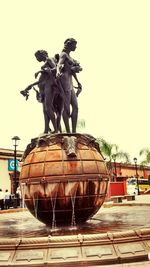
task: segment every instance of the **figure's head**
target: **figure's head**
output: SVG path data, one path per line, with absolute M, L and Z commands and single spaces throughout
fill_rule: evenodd
M 57 64 L 59 60 L 59 54 L 55 54 L 54 59 Z
M 69 49 L 71 51 L 75 51 L 77 43 L 77 41 L 73 38 L 70 38 L 66 39 L 64 43 L 64 47 Z
M 39 62 L 44 61 L 45 62 L 48 56 L 48 55 L 47 51 L 43 50 L 39 50 L 35 52 L 35 56 L 36 58 Z

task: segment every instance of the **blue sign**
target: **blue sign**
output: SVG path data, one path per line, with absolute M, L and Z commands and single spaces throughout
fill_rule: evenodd
M 15 160 L 13 159 L 9 159 L 8 162 L 8 171 L 14 171 L 15 167 Z M 16 160 L 16 172 L 18 169 L 18 160 Z

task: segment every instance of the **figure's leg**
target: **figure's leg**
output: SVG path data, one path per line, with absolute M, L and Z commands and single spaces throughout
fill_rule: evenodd
M 66 130 L 67 134 L 68 133 L 72 132 L 70 130 L 69 122 L 69 118 L 67 113 L 65 109 L 63 113 L 63 118 Z
M 59 130 L 59 132 L 62 133 L 62 128 L 60 123 Z
M 70 110 L 71 94 L 71 91 L 67 91 L 66 93 L 65 91 L 66 98 L 67 100 L 64 106 L 63 117 L 64 122 L 66 130 L 67 134 L 68 133 L 72 132 L 70 130 L 69 120 Z M 69 115 L 68 113 L 69 110 Z
M 45 111 L 49 119 L 49 121 L 51 120 L 54 130 L 55 133 L 59 132 L 58 131 L 57 126 L 56 119 L 54 111 L 53 102 L 54 98 L 54 94 L 52 86 L 47 82 L 46 86 L 45 87 L 45 92 L 44 105 Z
M 72 133 L 76 133 L 76 129 L 78 116 L 78 104 L 76 95 L 74 89 L 71 91 L 71 98 L 72 112 L 71 116 L 72 124 Z
M 53 107 L 50 107 L 46 102 L 45 104 L 45 108 L 47 116 L 50 122 L 50 120 L 51 120 L 54 130 L 55 134 L 56 133 L 58 132 L 56 120 L 55 114 L 52 108 Z
M 45 107 L 43 103 L 43 107 L 44 121 L 44 133 L 48 133 L 49 131 L 49 124 L 50 120 L 45 109 Z
M 62 97 L 58 95 L 56 99 L 57 103 L 57 113 L 56 111 L 57 115 L 57 129 L 61 132 L 62 132 L 61 123 L 61 118 L 63 113 L 64 107 L 64 103 Z

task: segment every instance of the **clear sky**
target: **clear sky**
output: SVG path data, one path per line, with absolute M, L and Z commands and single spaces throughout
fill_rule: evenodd
M 31 139 L 43 132 L 43 120 L 42 105 L 36 101 L 34 91 L 27 102 L 19 92 L 29 84 L 34 81 L 34 73 L 40 69 L 41 64 L 37 62 L 34 56 L 34 52 L 39 49 L 46 49 L 51 57 L 56 53 L 60 53 L 63 47 L 64 40 L 71 36 L 78 41 L 77 50 L 71 56 L 80 61 L 83 71 L 78 75 L 83 87 L 82 93 L 79 97 L 79 117 L 86 120 L 86 127 L 84 131 L 97 137 L 102 137 L 109 142 L 117 144 L 121 150 L 128 152 L 133 157 L 138 157 L 139 150 L 145 147 L 150 147 L 150 30 L 150 0 L 78 0 L 74 1 L 70 0 L 12 0 L 0 0 L 0 32 L 1 38 L 0 45 L 1 49 L 0 68 L 0 83 L 1 87 L 0 100 L 0 114 L 1 118 L 0 145 L 1 148 L 13 148 L 11 139 L 14 135 L 18 135 L 21 139 L 18 149 L 23 150 Z

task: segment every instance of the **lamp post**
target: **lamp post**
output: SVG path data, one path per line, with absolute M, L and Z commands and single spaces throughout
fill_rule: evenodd
M 116 179 L 117 175 L 116 162 L 116 154 L 113 154 L 112 157 L 113 161 L 114 159 L 114 163 L 115 173 L 114 171 L 115 176 L 115 180 L 118 180 Z
M 14 148 L 14 192 L 13 192 L 16 198 L 17 183 L 17 174 L 16 161 L 17 163 L 16 158 L 16 153 L 17 149 L 16 149 L 19 143 L 20 139 L 18 136 L 14 136 L 12 139 L 12 141 Z
M 139 185 L 138 181 L 138 177 L 137 166 L 137 158 L 132 159 L 134 160 L 135 167 L 136 175 L 137 187 L 138 191 L 138 195 L 140 195 Z

